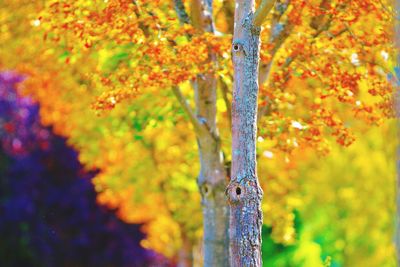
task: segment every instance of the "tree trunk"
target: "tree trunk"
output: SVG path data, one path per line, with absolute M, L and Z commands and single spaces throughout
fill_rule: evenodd
M 227 174 L 224 167 L 222 154 L 216 124 L 216 86 L 217 82 L 213 74 L 207 74 L 205 75 L 199 75 L 195 85 L 197 116 L 206 127 L 207 131 L 199 132 L 197 138 L 201 169 L 198 179 L 198 184 L 202 197 L 204 228 L 204 266 L 229 266 L 229 241 L 228 237 L 229 217 L 229 211 L 225 196 L 225 190 L 227 178 Z
M 260 26 L 254 26 L 254 0 L 236 0 L 235 23 L 232 47 L 232 53 L 234 69 L 234 81 L 232 111 L 232 164 L 231 181 L 227 189 L 227 195 L 229 200 L 231 216 L 230 221 L 230 251 L 231 255 L 230 266 L 262 266 L 261 251 L 261 237 L 262 215 L 261 206 L 262 192 L 257 177 L 256 154 L 257 116 L 258 79 L 260 32 Z
M 203 215 L 204 243 L 204 266 L 229 266 L 229 236 L 228 232 L 229 222 L 229 210 L 225 195 L 225 190 L 227 182 L 227 173 L 224 167 L 224 160 L 220 145 L 220 141 L 216 121 L 217 79 L 215 73 L 199 74 L 194 84 L 195 94 L 196 114 L 197 118 L 203 127 L 196 132 L 200 161 L 200 173 L 198 179 L 198 185 L 202 197 Z M 212 14 L 212 0 L 192 0 L 191 6 L 192 10 L 192 23 L 197 29 L 213 33 L 214 29 Z M 209 62 L 216 64 L 216 56 L 210 49 L 209 54 Z

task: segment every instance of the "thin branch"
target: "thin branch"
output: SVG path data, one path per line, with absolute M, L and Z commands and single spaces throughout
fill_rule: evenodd
M 276 23 L 278 23 L 287 10 L 290 4 L 291 4 L 291 0 L 277 0 L 277 2 L 275 4 L 274 10 L 272 18 L 272 25 L 276 25 Z
M 276 53 L 290 34 L 294 26 L 288 20 L 276 36 L 276 34 L 271 34 L 269 42 L 274 44 L 273 48 L 269 52 L 271 57 L 270 61 L 266 64 L 260 64 L 259 69 L 259 84 L 261 85 L 268 79 L 270 70 L 273 64 Z M 278 1 L 275 5 L 275 11 L 273 16 L 271 25 L 272 33 L 276 32 L 276 27 L 281 24 L 279 23 L 281 18 L 288 8 L 291 0 L 288 0 L 284 2 Z
M 332 14 L 328 14 L 330 15 L 321 15 L 313 19 L 310 25 L 310 26 L 316 30 L 316 32 L 313 36 L 314 40 L 315 39 L 323 32 L 328 31 L 334 18 Z M 331 2 L 330 0 L 326 1 L 323 1 L 320 6 L 321 11 L 322 10 L 327 10 Z M 341 11 L 345 9 L 347 5 L 347 2 L 340 4 L 336 6 L 337 11 Z M 325 20 L 327 16 L 327 20 L 323 23 L 324 18 Z M 340 32 L 339 35 L 341 34 Z
M 185 24 L 190 24 L 190 19 L 186 11 L 183 3 L 182 0 L 174 0 L 175 9 L 180 22 L 180 23 Z
M 350 27 L 347 23 L 344 23 L 345 28 L 346 28 L 349 33 L 353 38 L 356 41 L 360 44 L 361 44 L 363 50 L 365 51 L 365 48 L 366 44 L 356 36 Z
M 262 84 L 268 79 L 270 70 L 272 66 L 275 56 L 277 52 L 283 44 L 292 31 L 294 27 L 294 25 L 287 23 L 284 28 L 279 34 L 275 40 L 274 41 L 274 46 L 270 51 L 271 59 L 269 63 L 265 65 L 266 64 L 261 64 L 259 68 L 259 84 Z
M 190 121 L 195 129 L 196 132 L 200 132 L 204 130 L 204 126 L 198 119 L 192 109 L 188 103 L 186 98 L 183 95 L 178 86 L 173 86 L 172 88 L 172 92 L 173 92 L 184 111 L 189 118 Z
M 265 83 L 269 76 L 274 60 L 276 54 L 287 38 L 291 33 L 294 27 L 295 26 L 287 21 L 284 27 L 277 36 L 271 36 L 271 39 L 275 44 L 271 51 L 270 50 L 271 58 L 270 62 L 266 65 L 260 65 L 259 72 L 259 84 L 261 85 Z M 277 5 L 276 8 L 277 10 L 279 6 L 280 11 L 279 9 L 273 19 L 273 23 L 272 28 L 276 27 L 279 23 L 280 19 L 287 10 L 290 3 L 290 1 L 286 1 L 286 3 L 281 3 L 281 6 Z M 264 100 L 266 103 L 265 105 L 259 108 L 257 116 L 258 121 L 264 116 L 269 114 L 270 110 L 269 108 L 270 100 L 267 96 Z
M 226 83 L 224 82 L 222 78 L 220 80 L 221 85 L 221 89 L 222 95 L 227 111 L 230 128 L 232 128 L 232 124 L 231 109 L 231 101 L 229 101 L 228 96 L 228 87 Z
M 318 28 L 316 32 L 313 36 L 314 39 L 316 39 L 322 32 L 327 31 L 330 27 L 333 17 L 330 14 L 329 17 L 327 21 L 319 28 Z
M 321 14 L 317 16 L 313 17 L 310 23 L 310 27 L 317 31 L 320 31 L 322 27 L 321 26 L 322 23 L 326 16 L 325 14 Z M 331 0 L 322 0 L 322 1 L 319 6 L 319 9 L 325 12 L 328 11 L 329 8 L 331 4 Z
M 276 1 L 277 0 L 262 0 L 254 15 L 253 24 L 253 25 L 257 27 L 261 26 L 267 16 L 272 9 Z
M 136 16 L 139 21 L 139 27 L 142 31 L 145 37 L 149 37 L 150 35 L 150 30 L 149 26 L 144 24 L 140 18 L 141 16 L 140 11 L 140 7 L 136 0 L 132 0 L 133 5 L 135 6 L 134 11 L 134 12 Z
M 345 27 L 344 27 L 338 31 L 334 33 L 328 31 L 327 33 L 328 37 L 332 39 L 339 36 L 348 31 L 349 30 Z

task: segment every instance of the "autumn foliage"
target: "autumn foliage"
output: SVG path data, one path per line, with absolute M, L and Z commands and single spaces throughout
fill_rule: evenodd
M 195 247 L 194 251 L 198 253 L 202 234 L 200 198 L 195 180 L 199 167 L 193 128 L 171 90 L 178 86 L 192 107 L 194 98 L 191 86 L 198 74 L 211 73 L 218 78 L 217 114 L 223 152 L 230 163 L 230 111 L 232 75 L 231 49 L 234 7 L 231 1 L 214 1 L 213 10 L 215 20 L 216 34 L 201 31 L 179 21 L 173 1 L 144 0 L 66 1 L 29 1 L 5 0 L 0 9 L 0 69 L 15 69 L 28 77 L 19 89 L 21 94 L 30 95 L 39 103 L 42 123 L 68 139 L 68 143 L 80 152 L 79 159 L 88 170 L 101 170 L 94 180 L 98 203 L 118 209 L 118 215 L 127 222 L 144 223 L 143 230 L 148 236 L 141 244 L 174 259 L 185 242 Z M 286 245 L 299 244 L 310 245 L 311 237 L 295 232 L 295 211 L 300 212 L 304 224 L 310 223 L 309 235 L 321 235 L 321 224 L 329 228 L 330 217 L 338 216 L 342 224 L 362 223 L 358 216 L 339 216 L 339 211 L 363 213 L 360 207 L 369 206 L 365 216 L 373 220 L 377 211 L 388 220 L 376 227 L 374 251 L 358 255 L 356 244 L 369 241 L 356 239 L 363 234 L 349 227 L 336 227 L 326 235 L 336 244 L 317 243 L 327 251 L 321 252 L 321 258 L 331 255 L 340 263 L 352 257 L 370 259 L 378 266 L 388 266 L 394 252 L 389 240 L 378 232 L 391 227 L 390 217 L 394 207 L 370 207 L 368 196 L 358 199 L 354 195 L 365 190 L 355 180 L 369 184 L 369 189 L 379 186 L 379 173 L 386 175 L 388 184 L 392 183 L 389 169 L 394 171 L 394 167 L 365 173 L 355 166 L 367 164 L 361 162 L 348 167 L 342 158 L 363 158 L 359 154 L 372 152 L 359 144 L 368 143 L 374 148 L 377 140 L 391 133 L 389 120 L 394 117 L 392 110 L 392 87 L 388 77 L 394 73 L 393 24 L 393 8 L 391 1 L 353 0 L 279 0 L 263 25 L 261 36 L 258 156 L 259 175 L 264 193 L 263 207 L 265 224 L 272 227 L 273 241 Z M 322 204 L 337 200 L 338 196 L 345 204 L 325 209 Z M 385 162 L 384 158 L 394 155 L 374 152 L 370 156 Z M 343 176 L 333 170 L 340 164 L 343 172 L 351 172 L 355 176 Z M 208 57 L 210 49 L 216 57 L 217 64 L 211 64 Z M 315 170 L 320 162 L 327 164 L 325 172 Z M 191 10 L 190 1 L 183 1 L 189 15 Z M 390 252 L 385 252 L 376 245 L 381 242 Z M 350 247 L 345 256 L 339 252 L 346 246 Z M 344 232 L 354 238 L 340 239 Z M 391 191 L 386 193 L 391 200 L 395 193 Z M 384 196 L 378 195 L 378 202 L 382 204 Z M 312 215 L 312 209 L 318 210 L 320 215 Z M 382 131 L 369 129 L 379 126 Z M 349 266 L 362 262 L 354 260 Z

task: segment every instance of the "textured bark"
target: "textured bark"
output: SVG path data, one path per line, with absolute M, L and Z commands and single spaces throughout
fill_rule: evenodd
M 254 0 L 236 0 L 235 24 L 232 48 L 232 53 L 234 69 L 234 81 L 232 111 L 232 165 L 231 180 L 226 190 L 230 206 L 230 251 L 231 255 L 230 266 L 262 266 L 261 253 L 261 237 L 262 215 L 261 206 L 262 192 L 257 178 L 256 151 L 258 79 L 260 32 L 260 27 L 254 25 Z M 259 16 L 257 20 L 258 26 L 262 20 Z

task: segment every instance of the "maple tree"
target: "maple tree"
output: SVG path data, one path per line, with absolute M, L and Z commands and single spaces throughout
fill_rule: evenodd
M 69 142 L 80 151 L 80 160 L 89 169 L 101 169 L 94 181 L 100 203 L 117 208 L 120 216 L 126 221 L 144 223 L 148 236 L 143 245 L 161 252 L 170 257 L 177 256 L 179 248 L 187 248 L 181 255 L 189 261 L 192 249 L 201 235 L 201 220 L 200 197 L 203 205 L 205 248 L 205 263 L 216 262 L 223 267 L 228 261 L 228 209 L 224 192 L 230 175 L 231 147 L 230 134 L 232 94 L 230 88 L 235 83 L 231 59 L 234 5 L 228 1 L 104 1 L 96 3 L 82 1 L 50 1 L 27 4 L 23 1 L 8 1 L 2 8 L 1 48 L 4 53 L 0 66 L 17 69 L 31 76 L 20 90 L 31 95 L 41 104 L 42 123 L 53 126 L 56 132 L 69 138 Z M 298 151 L 312 149 L 325 156 L 330 151 L 332 136 L 340 145 L 348 146 L 355 140 L 350 127 L 360 127 L 353 117 L 370 124 L 380 124 L 385 117 L 391 117 L 391 88 L 386 77 L 393 65 L 392 29 L 392 7 L 389 1 L 321 1 L 276 1 L 261 30 L 261 46 L 258 81 L 260 85 L 258 119 L 257 148 L 251 161 L 258 155 L 260 184 L 266 195 L 262 204 L 267 224 L 273 226 L 272 237 L 286 245 L 295 241 L 293 210 L 299 206 L 295 193 L 297 186 L 295 171 Z M 195 164 L 195 138 L 198 142 L 200 167 Z M 198 185 L 201 195 L 197 193 L 195 179 L 198 169 L 200 173 Z M 97 110 L 102 116 L 95 116 L 88 106 Z M 10 58 L 12 53 L 21 55 L 18 59 Z M 34 43 L 44 43 L 40 48 Z

